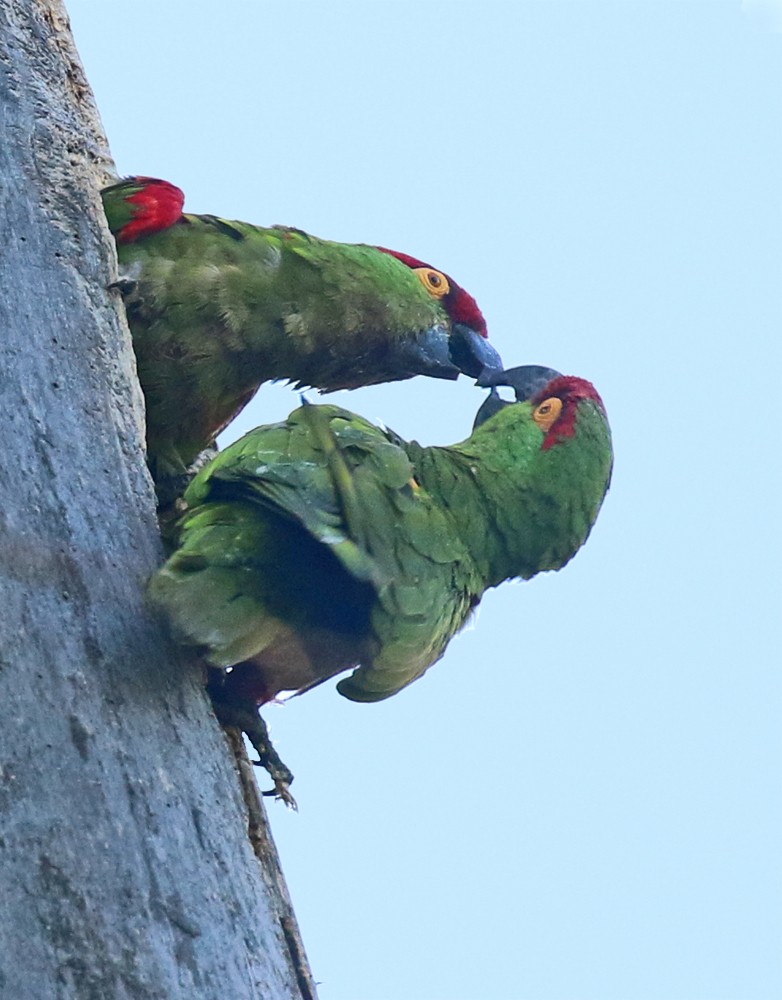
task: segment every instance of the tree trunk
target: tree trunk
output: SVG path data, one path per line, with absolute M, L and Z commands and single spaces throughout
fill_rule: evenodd
M 0 7 L 0 337 L 3 458 L 0 467 L 0 602 L 3 624 L 0 651 L 0 995 L 17 1000 L 145 998 L 311 998 L 315 995 L 262 808 L 238 742 L 234 752 L 208 706 L 201 671 L 172 648 L 144 607 L 144 587 L 161 556 L 153 498 L 143 454 L 143 408 L 127 326 L 111 284 L 117 266 L 97 194 L 111 163 L 60 0 L 2 0 Z

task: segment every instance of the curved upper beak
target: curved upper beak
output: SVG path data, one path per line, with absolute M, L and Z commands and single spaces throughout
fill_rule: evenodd
M 477 383 L 483 387 L 509 386 L 513 388 L 516 398 L 516 402 L 522 402 L 530 398 L 543 388 L 555 378 L 561 377 L 561 373 L 546 366 L 534 365 L 526 365 L 489 373 Z
M 503 372 L 503 363 L 501 357 L 485 337 L 466 325 L 456 323 L 452 330 L 450 340 L 450 357 L 462 373 L 478 380 L 477 385 L 492 384 L 483 380 L 488 379 Z
M 501 399 L 496 390 L 495 386 L 509 386 L 513 388 L 517 403 L 527 401 L 562 373 L 544 366 L 534 365 L 527 365 L 487 374 L 486 379 L 479 381 L 479 385 L 491 387 L 491 392 L 478 411 L 473 426 L 473 430 L 506 406 L 515 405 L 511 402 Z
M 398 347 L 395 352 L 395 360 L 404 366 L 410 374 L 419 374 L 439 378 L 455 380 L 463 373 L 475 379 L 502 374 L 502 359 L 485 338 L 466 325 L 456 323 L 450 331 L 444 326 L 433 327 L 421 336 Z

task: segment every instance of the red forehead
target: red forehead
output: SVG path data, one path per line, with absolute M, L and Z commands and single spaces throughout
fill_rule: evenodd
M 410 255 L 383 247 L 377 247 L 377 249 L 392 256 L 411 268 L 428 267 L 432 266 Z
M 484 337 L 488 336 L 486 322 L 474 298 L 453 280 L 450 276 L 446 275 L 450 287 L 450 291 L 443 300 L 447 312 L 453 322 L 466 325 Z M 376 248 L 392 256 L 412 269 L 423 268 L 439 269 L 410 255 L 383 247 Z
M 582 378 L 571 376 L 559 376 L 551 381 L 532 398 L 532 403 L 536 405 L 552 395 L 558 397 L 565 403 L 577 403 L 582 400 L 590 399 L 596 402 L 605 410 L 602 400 L 593 384 Z
M 601 398 L 592 383 L 584 379 L 571 376 L 559 376 L 550 382 L 531 399 L 533 407 L 549 397 L 557 397 L 562 400 L 563 406 L 559 416 L 547 432 L 541 449 L 546 450 L 574 436 L 578 409 L 581 402 L 590 400 L 598 404 L 605 413 L 605 408 Z

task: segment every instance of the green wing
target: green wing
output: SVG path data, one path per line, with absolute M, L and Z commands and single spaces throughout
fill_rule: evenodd
M 450 639 L 464 624 L 482 589 L 474 562 L 459 537 L 454 520 L 414 480 L 410 460 L 393 435 L 380 436 L 377 429 L 354 415 L 327 416 L 325 408 L 308 406 L 303 410 L 324 455 L 328 457 L 332 480 L 340 502 L 343 521 L 354 543 L 374 561 L 377 599 L 372 615 L 372 625 L 377 641 L 377 652 L 337 685 L 340 693 L 354 701 L 376 701 L 389 697 L 413 681 L 442 656 Z
M 304 405 L 282 423 L 256 429 L 224 451 L 195 477 L 184 497 L 189 509 L 178 526 L 178 549 L 152 583 L 152 600 L 163 609 L 182 641 L 208 648 L 211 661 L 226 666 L 252 656 L 294 630 L 299 636 L 332 626 L 337 632 L 342 626 L 321 607 L 336 590 L 346 622 L 357 623 L 355 656 L 336 664 L 333 656 L 324 652 L 322 669 L 310 683 L 317 683 L 341 669 L 358 666 L 353 675 L 340 683 L 339 691 L 353 700 L 372 701 L 388 697 L 420 676 L 442 654 L 450 638 L 463 625 L 481 589 L 473 563 L 449 517 L 412 478 L 412 466 L 405 450 L 378 427 L 339 407 Z
M 449 641 L 465 623 L 482 589 L 472 559 L 455 534 L 449 518 L 432 504 L 431 499 L 418 488 L 409 494 L 401 491 L 391 498 L 387 514 L 394 529 L 385 540 L 384 564 L 388 580 L 380 587 L 372 616 L 372 624 L 379 643 L 377 655 L 360 665 L 351 676 L 339 682 L 338 691 L 354 701 L 377 701 L 391 696 L 418 678 L 442 656 Z

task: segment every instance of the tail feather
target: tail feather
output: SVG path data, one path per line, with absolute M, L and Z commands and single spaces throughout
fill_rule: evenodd
M 149 589 L 149 597 L 153 607 L 162 611 L 175 638 L 184 644 L 203 650 L 206 659 L 214 666 L 227 667 L 256 655 L 265 647 L 273 642 L 277 632 L 277 623 L 261 602 L 238 588 L 239 580 L 235 571 L 209 566 L 197 572 L 182 572 L 168 563 L 154 578 Z
M 151 604 L 165 616 L 174 635 L 184 644 L 202 648 L 208 661 L 216 666 L 227 666 L 255 655 L 273 642 L 280 624 L 269 610 L 259 583 L 258 564 L 263 562 L 268 525 L 247 505 L 210 504 L 202 508 L 186 520 L 180 540 L 181 547 L 152 579 L 148 591 Z

